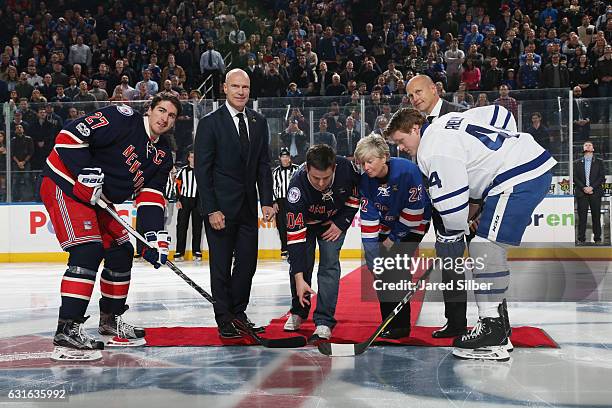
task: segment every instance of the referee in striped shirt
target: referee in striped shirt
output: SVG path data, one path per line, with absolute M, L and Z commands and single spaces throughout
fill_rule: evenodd
M 201 251 L 201 243 L 203 223 L 203 219 L 200 213 L 200 201 L 194 171 L 194 151 L 189 151 L 187 158 L 189 163 L 178 171 L 176 178 L 177 201 L 176 206 L 179 210 L 177 216 L 177 241 L 176 252 L 174 258 L 175 261 L 182 261 L 184 257 L 189 220 L 192 219 L 192 252 L 195 261 L 200 261 L 202 256 Z
M 274 202 L 273 207 L 276 212 L 276 223 L 281 242 L 281 258 L 287 259 L 287 244 L 286 195 L 289 187 L 289 183 L 294 173 L 298 170 L 299 166 L 292 164 L 290 152 L 287 148 L 282 148 L 279 155 L 280 165 L 273 170 L 273 194 Z

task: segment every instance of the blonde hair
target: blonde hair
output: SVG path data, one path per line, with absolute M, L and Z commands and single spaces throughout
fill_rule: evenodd
M 390 154 L 389 146 L 383 137 L 377 134 L 371 134 L 361 139 L 357 144 L 354 154 L 354 156 L 357 161 L 362 163 L 371 158 L 388 158 Z

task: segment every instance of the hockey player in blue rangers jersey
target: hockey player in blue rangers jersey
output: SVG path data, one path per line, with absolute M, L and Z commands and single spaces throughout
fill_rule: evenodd
M 41 189 L 42 200 L 50 216 L 61 248 L 69 253 L 68 267 L 64 274 L 61 285 L 61 302 L 58 325 L 54 340 L 55 348 L 52 358 L 56 360 L 94 360 L 102 357 L 100 351 L 105 345 L 88 336 L 83 328 L 86 310 L 92 293 L 99 265 L 104 260 L 100 283 L 101 292 L 99 334 L 112 337 L 108 345 L 144 345 L 144 329 L 127 324 L 121 317 L 128 307 L 125 303 L 128 294 L 134 249 L 131 245 L 127 231 L 104 210 L 96 206 L 97 200 L 120 204 L 134 195 L 145 236 L 156 249 L 143 249 L 142 256 L 157 268 L 167 260 L 169 238 L 164 229 L 164 191 L 173 162 L 169 143 L 162 135 L 173 127 L 182 107 L 174 95 L 162 93 L 153 98 L 145 116 L 124 105 L 103 107 L 70 123 L 57 134 L 55 146 L 47 159 Z
M 376 271 L 373 265 L 375 259 L 394 259 L 396 254 L 413 256 L 428 227 L 431 216 L 431 205 L 423 184 L 422 176 L 417 165 L 404 158 L 390 158 L 389 146 L 382 136 L 373 134 L 360 140 L 357 145 L 354 156 L 365 172 L 361 176 L 360 189 L 361 203 L 360 210 L 362 242 L 369 271 Z M 410 304 L 407 304 L 379 336 L 383 338 L 394 339 L 410 336 Z M 390 314 L 404 296 L 406 291 L 390 291 L 382 287 L 377 290 L 381 314 L 383 320 Z M 377 278 L 386 283 L 400 283 L 411 278 L 411 271 L 393 268 L 377 273 Z
M 336 323 L 334 316 L 337 302 L 340 274 L 339 254 L 347 232 L 360 205 L 357 194 L 359 176 L 351 162 L 343 157 L 337 156 L 329 145 L 313 145 L 306 153 L 306 162 L 292 177 L 287 195 L 287 231 L 292 299 L 291 313 L 284 327 L 286 331 L 298 330 L 303 321 L 307 318 L 310 307 L 309 295 L 316 293 L 310 288 L 315 256 L 315 248 L 318 241 L 320 255 L 319 257 L 317 306 L 313 316 L 316 328 L 310 341 L 331 339 L 331 331 Z
M 419 131 L 425 120 L 415 109 L 403 109 L 397 112 L 389 123 L 385 133 L 396 142 L 399 148 L 416 157 L 420 169 L 428 180 L 429 192 L 434 206 L 442 217 L 447 234 L 436 239 L 455 242 L 475 228 L 476 236 L 469 245 L 470 257 L 482 261 L 484 268 L 473 271 L 473 278 L 481 289 L 474 290 L 479 312 L 479 320 L 472 330 L 454 341 L 454 355 L 460 358 L 475 359 L 508 360 L 511 347 L 509 339 L 510 325 L 504 298 L 511 278 L 507 262 L 507 246 L 519 245 L 534 210 L 547 194 L 552 177 L 551 170 L 556 163 L 548 151 L 539 145 L 530 134 L 518 132 L 509 127 L 511 113 L 503 107 L 496 105 L 472 109 L 461 113 L 448 113 L 429 125 L 421 137 Z M 469 221 L 476 211 L 468 202 L 483 198 L 480 218 L 470 226 Z

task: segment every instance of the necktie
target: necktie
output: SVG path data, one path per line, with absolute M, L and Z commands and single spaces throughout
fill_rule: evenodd
M 352 155 L 352 130 L 350 130 L 346 133 L 348 134 L 347 141 L 348 146 L 347 155 L 350 156 Z
M 248 156 L 249 148 L 249 143 L 247 127 L 244 117 L 244 113 L 238 113 L 237 115 L 239 119 L 239 135 L 241 147 L 241 155 L 245 160 Z
M 427 116 L 427 120 L 430 124 L 433 123 L 433 122 L 436 118 L 436 116 L 432 115 L 431 116 Z
M 591 160 L 585 160 L 585 176 L 586 186 L 589 187 L 590 185 L 590 174 L 591 164 Z
M 212 50 L 209 50 L 208 53 L 208 61 L 209 69 L 214 69 L 213 66 L 213 59 Z

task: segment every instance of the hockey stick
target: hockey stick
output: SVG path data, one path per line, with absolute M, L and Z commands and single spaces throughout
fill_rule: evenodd
M 149 248 L 153 249 L 153 246 L 139 233 L 129 224 L 118 215 L 107 203 L 102 200 L 98 200 L 97 205 L 104 209 L 133 236 Z M 207 300 L 211 303 L 216 303 L 213 297 L 180 270 L 176 265 L 169 260 L 167 260 L 166 265 L 177 275 Z
M 232 322 L 233 322 L 239 332 L 250 337 L 259 344 L 267 348 L 296 348 L 305 346 L 307 342 L 306 338 L 302 336 L 296 336 L 287 338 L 265 339 L 256 334 L 250 326 L 245 322 L 236 318 Z
M 322 354 L 334 357 L 356 356 L 365 352 L 374 341 L 384 330 L 393 319 L 410 300 L 416 292 L 421 283 L 427 279 L 433 268 L 432 264 L 423 274 L 390 314 L 385 319 L 371 336 L 365 342 L 354 344 L 344 344 L 327 342 L 318 344 L 318 349 Z
M 244 322 L 238 319 L 234 319 L 233 322 L 236 327 L 243 335 L 247 335 L 253 339 L 259 344 L 268 348 L 294 348 L 306 346 L 306 339 L 302 336 L 280 339 L 264 339 L 259 336 Z M 98 205 L 104 209 L 131 234 L 150 248 L 153 246 L 140 234 L 136 231 L 111 208 L 106 202 L 99 200 Z M 211 303 L 215 303 L 214 298 L 193 281 L 177 267 L 171 261 L 167 260 L 166 264 L 174 272 Z

